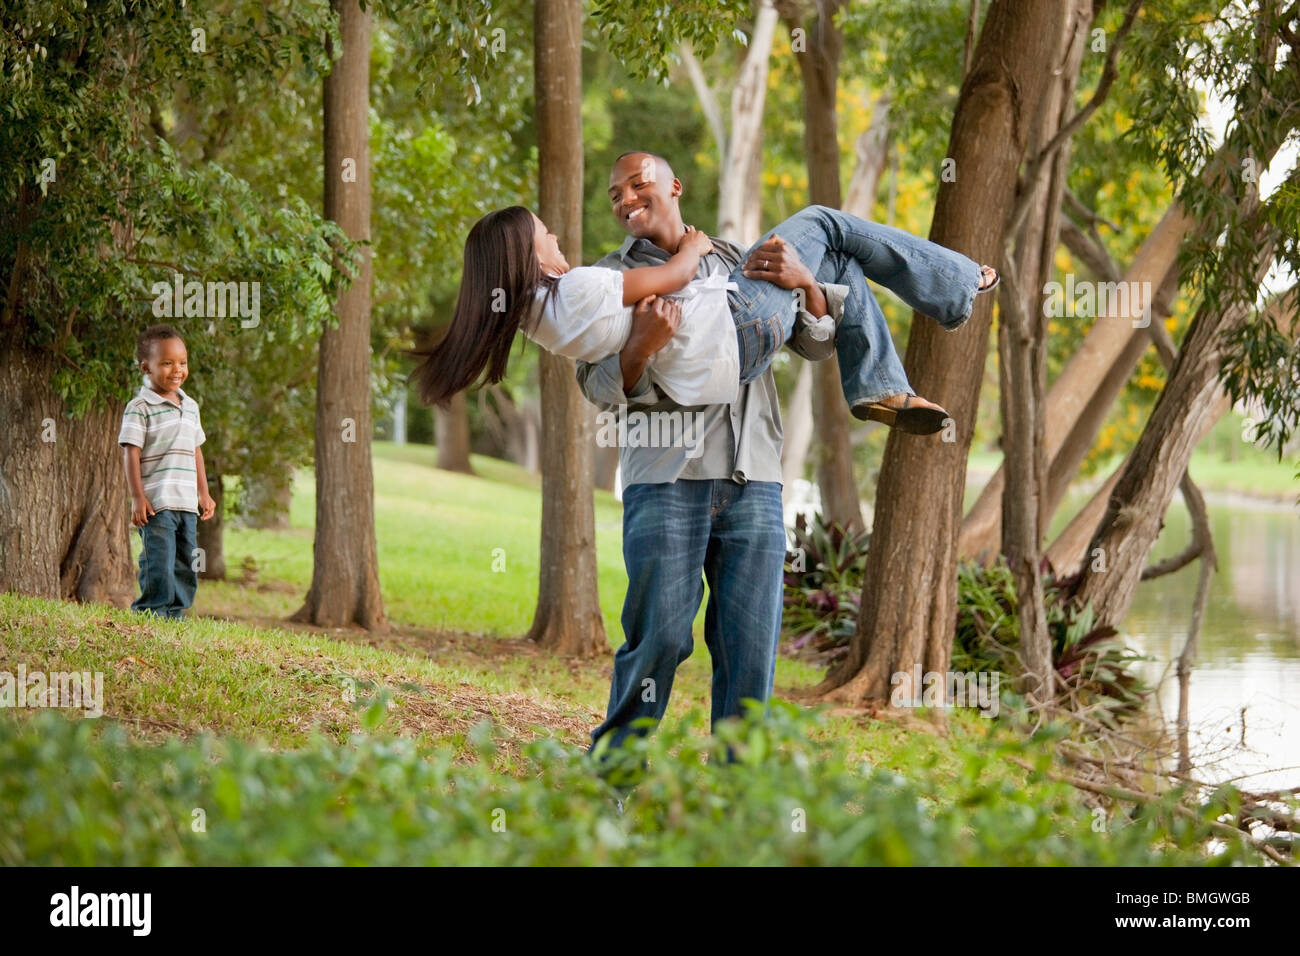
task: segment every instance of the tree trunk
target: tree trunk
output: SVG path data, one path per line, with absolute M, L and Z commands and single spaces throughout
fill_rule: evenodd
M 820 493 L 822 518 L 828 523 L 834 523 L 846 528 L 862 529 L 866 526 L 862 515 L 860 495 L 853 464 L 852 420 L 843 395 L 837 357 L 832 355 L 826 359 L 812 364 L 812 403 L 815 428 L 814 457 L 816 478 Z
M 1042 509 L 1047 469 L 1044 455 L 1042 406 L 1046 375 L 1045 322 L 1042 290 L 1053 269 L 1053 256 L 1058 240 L 1060 206 L 1068 160 L 1068 141 L 1026 187 L 1029 192 L 1018 199 L 1031 208 L 1017 236 L 1014 253 L 1008 248 L 998 334 L 1002 436 L 1007 481 L 1002 503 L 1002 551 L 1016 583 L 1020 641 L 1026 682 L 1025 693 L 1032 704 L 1046 705 L 1054 695 L 1051 639 L 1047 631 L 1044 587 L 1039 571 L 1042 543 Z M 1075 1 L 1063 26 L 1058 57 L 1064 60 L 1060 82 L 1052 84 L 1043 96 L 1030 145 L 1031 155 L 1040 154 L 1074 112 L 1073 96 L 1092 13 L 1091 3 Z
M 1074 458 L 1081 446 L 1085 455 L 1095 436 L 1088 413 L 1100 413 L 1103 420 L 1148 344 L 1146 334 L 1132 323 L 1147 305 L 1141 294 L 1136 304 L 1130 299 L 1129 315 L 1098 315 L 1081 344 L 1051 386 L 1044 402 L 1044 449 L 1051 471 L 1061 475 L 1065 470 L 1055 464 L 1068 438 L 1071 444 L 1067 456 Z M 1122 281 L 1135 283 L 1138 290 L 1160 283 L 1176 259 L 1180 244 L 1192 225 L 1191 220 L 1177 204 L 1168 211 L 1143 244 Z M 963 557 L 978 558 L 989 564 L 995 556 L 1001 535 L 1001 502 L 1005 485 L 1005 470 L 1000 466 L 962 522 L 958 551 Z M 1114 392 L 1103 395 L 1103 385 Z M 1049 502 L 1048 515 L 1055 513 Z
M 1104 515 L 1109 498 L 1130 459 L 1129 455 L 1066 527 L 1048 549 L 1047 558 L 1054 574 L 1059 578 L 1070 578 L 1079 573 L 1085 563 L 1098 565 L 1095 570 L 1101 570 L 1104 563 L 1104 553 L 1094 555 L 1088 551 L 1088 546 Z M 1266 308 L 1269 319 L 1283 335 L 1293 338 L 1296 334 L 1296 296 L 1300 296 L 1300 288 L 1293 287 L 1272 298 Z M 1220 384 L 1209 410 L 1199 424 L 1192 448 L 1198 447 L 1218 422 L 1233 406 L 1231 400 Z M 1234 440 L 1229 447 L 1234 447 L 1239 443 Z
M 753 212 L 746 220 L 746 206 L 751 204 L 754 159 L 760 148 L 769 62 L 778 16 L 771 0 L 757 0 L 755 21 L 741 69 L 731 95 L 730 110 L 730 135 L 719 181 L 718 236 L 734 241 L 742 241 L 746 231 L 755 221 Z
M 130 501 L 117 440 L 124 404 L 117 402 L 74 419 L 67 418 L 64 403 L 50 387 L 55 363 L 47 354 L 23 349 L 15 337 L 0 350 L 0 518 L 0 589 L 40 597 L 109 602 L 118 606 L 128 606 L 135 594 L 133 556 L 140 537 L 130 525 Z
M 836 209 L 842 204 L 836 106 L 839 63 L 844 37 L 832 21 L 840 0 L 819 3 L 817 15 L 806 24 L 807 49 L 796 56 L 802 78 L 805 121 L 804 148 L 809 181 L 810 202 Z M 813 404 L 817 435 L 816 460 L 823 519 L 846 528 L 859 529 L 864 527 L 858 487 L 853 464 L 852 417 L 843 398 L 838 361 L 835 356 L 813 365 Z M 801 24 L 792 17 L 786 21 L 793 30 Z M 866 193 L 870 187 L 860 181 L 859 189 Z
M 946 332 L 926 316 L 914 315 L 904 367 L 917 392 L 953 411 L 957 424 L 956 441 L 945 443 L 891 431 L 879 482 L 875 519 L 865 572 L 859 626 L 845 658 L 818 689 L 830 697 L 853 703 L 889 698 L 893 673 L 915 671 L 948 672 L 956 604 L 956 543 L 972 429 L 982 379 L 991 319 L 989 297 L 980 298 L 967 325 L 957 332 Z M 1013 203 L 1019 168 L 1039 102 L 1056 68 L 1054 57 L 1065 11 L 1055 0 L 1024 0 L 1018 3 L 994 3 L 989 11 L 955 113 L 948 154 L 956 163 L 956 181 L 941 183 L 930 239 L 984 262 L 1002 261 L 1004 223 Z
M 434 407 L 435 425 L 436 465 L 439 469 L 470 474 L 474 474 L 470 459 L 470 435 L 466 396 L 463 391 L 452 397 L 446 410 L 438 405 Z
M 1087 547 L 1090 554 L 1100 554 L 1103 561 L 1086 564 L 1075 595 L 1080 604 L 1092 603 L 1096 625 L 1118 628 L 1127 613 L 1148 556 L 1162 526 L 1164 514 L 1219 398 L 1221 358 L 1225 337 L 1247 320 L 1251 303 L 1232 303 L 1217 312 L 1203 306 L 1188 332 L 1167 383 L 1108 502 L 1103 521 Z M 1256 232 L 1255 288 L 1263 281 L 1276 246 L 1275 226 L 1260 226 Z
M 842 208 L 847 212 L 871 220 L 875 205 L 879 182 L 888 158 L 890 102 L 883 95 L 874 105 L 868 127 L 859 137 L 855 145 L 856 160 Z
M 273 476 L 242 476 L 241 485 L 243 519 L 247 526 L 255 529 L 281 530 L 290 527 L 290 509 L 292 494 L 292 474 L 281 474 Z
M 212 517 L 206 521 L 197 521 L 196 543 L 203 555 L 203 570 L 198 572 L 198 577 L 213 580 L 223 580 L 226 576 L 226 564 L 224 554 L 224 492 L 219 462 L 209 459 L 205 456 L 204 463 L 210 494 L 215 503 L 215 509 Z
M 325 329 L 320 344 L 315 438 L 316 506 L 313 581 L 305 603 L 292 619 L 334 628 L 355 623 L 370 630 L 387 628 L 378 578 L 371 451 L 370 320 L 372 269 L 369 245 L 359 247 L 360 264 L 351 284 L 336 303 L 337 327 Z M 357 0 L 331 0 L 338 19 L 342 53 L 324 82 L 324 212 L 353 240 L 370 239 L 369 70 L 371 23 L 369 12 L 362 11 Z
M 527 638 L 559 654 L 592 657 L 609 652 L 599 604 L 593 506 L 591 412 L 577 386 L 573 361 L 542 350 L 539 357 L 542 400 L 542 517 L 539 595 L 535 616 Z M 535 90 L 539 169 L 539 215 L 556 235 L 567 260 L 581 263 L 582 181 L 581 70 L 582 0 L 537 0 L 535 7 Z

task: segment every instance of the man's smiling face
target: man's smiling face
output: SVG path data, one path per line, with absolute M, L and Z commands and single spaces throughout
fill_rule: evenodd
M 672 170 L 665 162 L 645 153 L 632 153 L 616 161 L 611 174 L 608 194 L 614 215 L 623 229 L 633 237 L 669 241 L 680 237 L 681 223 L 677 199 L 682 189 L 680 181 L 673 177 Z

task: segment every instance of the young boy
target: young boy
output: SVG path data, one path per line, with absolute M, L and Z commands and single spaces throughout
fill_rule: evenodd
M 192 563 L 196 546 L 196 513 L 205 521 L 213 515 L 216 502 L 210 497 L 200 445 L 205 441 L 197 404 L 179 388 L 188 376 L 187 351 L 181 336 L 172 326 L 163 324 L 149 327 L 138 338 L 137 357 L 147 382 L 125 410 L 119 436 L 127 482 L 133 499 L 132 525 L 139 527 L 143 545 L 140 561 L 140 597 L 131 605 L 134 610 L 182 620 L 193 601 L 198 581 Z

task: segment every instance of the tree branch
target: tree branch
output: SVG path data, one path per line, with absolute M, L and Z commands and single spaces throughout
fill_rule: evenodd
M 1088 103 L 1066 123 L 1057 132 L 1042 150 L 1033 158 L 1025 175 L 1023 187 L 1017 198 L 1016 204 L 1008 221 L 1008 233 L 1013 234 L 1018 231 L 1028 211 L 1035 184 L 1044 166 L 1087 120 L 1104 100 L 1117 76 L 1116 62 L 1122 41 L 1131 29 L 1143 0 L 1131 0 L 1124 19 L 1108 52 L 1107 60 L 1097 87 Z
M 1070 214 L 1090 226 L 1094 227 L 1098 224 L 1106 225 L 1111 231 L 1118 233 L 1122 231 L 1119 225 L 1101 216 L 1094 210 L 1089 207 L 1067 186 L 1064 191 L 1064 198 L 1066 203 L 1070 208 Z
M 1067 217 L 1062 221 L 1060 229 L 1062 242 L 1070 252 L 1077 256 L 1091 271 L 1102 279 L 1109 282 L 1117 282 L 1122 277 L 1119 268 L 1105 248 L 1095 236 L 1095 233 L 1086 233 L 1075 223 Z

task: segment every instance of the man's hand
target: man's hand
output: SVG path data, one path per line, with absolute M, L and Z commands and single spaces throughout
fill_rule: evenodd
M 628 340 L 620 354 L 620 364 L 625 392 L 631 390 L 639 380 L 651 355 L 663 348 L 676 332 L 681 320 L 680 302 L 651 295 L 637 302 L 633 310 L 632 325 Z
M 805 293 L 803 307 L 815 316 L 826 315 L 827 305 L 813 274 L 799 258 L 794 248 L 778 236 L 774 235 L 751 253 L 744 263 L 744 274 L 751 278 L 767 281 L 783 289 L 803 289 Z
M 201 511 L 200 516 L 200 520 L 207 520 L 211 518 L 215 511 L 216 504 L 214 500 L 207 491 L 203 491 L 199 497 L 199 504 Z
M 141 495 L 133 498 L 133 503 L 132 522 L 134 526 L 141 527 L 147 525 L 150 517 L 156 513 L 152 505 L 145 496 Z

